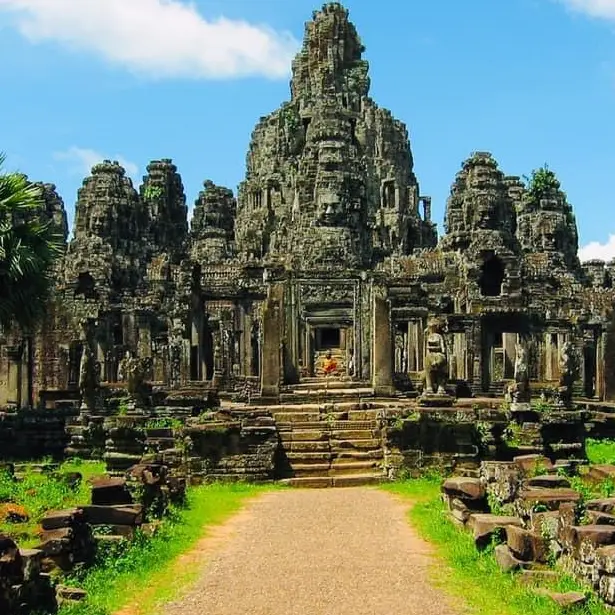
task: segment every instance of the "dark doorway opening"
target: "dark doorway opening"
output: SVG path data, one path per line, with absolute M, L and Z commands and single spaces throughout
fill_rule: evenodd
M 202 379 L 202 371 L 201 367 L 200 354 L 198 345 L 191 346 L 190 367 L 190 379 L 193 381 L 198 381 Z
M 341 341 L 340 328 L 322 328 L 317 331 L 317 347 L 321 350 L 326 349 L 339 348 Z
M 505 271 L 504 266 L 500 259 L 495 254 L 490 253 L 485 259 L 481 269 L 481 275 L 479 281 L 482 295 L 492 297 L 501 295 Z
M 205 367 L 205 380 L 212 380 L 214 375 L 214 355 L 213 351 L 214 345 L 213 336 L 209 326 L 205 325 L 203 333 L 203 350 L 204 356 L 203 356 Z
M 592 346 L 586 346 L 584 349 L 584 393 L 586 397 L 590 398 L 595 396 L 596 359 L 596 349 Z

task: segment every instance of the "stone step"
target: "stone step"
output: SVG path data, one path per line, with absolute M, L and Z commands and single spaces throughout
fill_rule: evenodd
M 343 487 L 353 487 L 369 485 L 373 485 L 386 482 L 386 477 L 381 473 L 367 473 L 363 474 L 357 474 L 338 476 L 332 477 L 333 481 L 332 486 L 340 488 Z
M 285 423 L 303 423 L 318 422 L 321 416 L 319 412 L 298 412 L 273 412 L 272 414 L 276 422 Z
M 320 442 L 324 441 L 329 442 L 329 435 L 328 430 L 306 429 L 307 430 L 300 430 L 279 431 L 280 440 L 284 443 L 291 442 Z
M 346 487 L 352 487 L 378 484 L 387 480 L 381 473 L 369 473 L 365 474 L 359 474 L 339 476 L 317 476 L 295 477 L 281 480 L 279 483 L 296 488 L 326 488 L 335 487 L 339 488 Z
M 331 431 L 331 440 L 343 440 L 347 441 L 358 440 L 375 439 L 380 436 L 380 431 L 377 429 L 355 429 L 351 428 L 341 429 L 338 428 Z
M 366 389 L 370 388 L 369 383 L 364 381 L 357 381 L 340 378 L 331 377 L 328 380 L 324 378 L 312 378 L 304 379 L 297 384 L 291 386 L 287 389 L 293 391 L 312 390 L 318 390 L 327 388 L 346 389 Z
M 316 476 L 327 476 L 331 465 L 328 463 L 295 463 L 291 465 L 295 477 Z
M 328 438 L 327 440 L 311 441 L 283 441 L 283 446 L 286 451 L 294 453 L 297 452 L 330 452 L 331 448 Z
M 384 458 L 384 453 L 382 448 L 375 450 L 360 451 L 352 450 L 348 450 L 332 452 L 335 459 L 342 460 L 351 460 L 349 459 L 358 460 L 380 460 Z
M 331 438 L 330 443 L 332 452 L 345 452 L 354 450 L 358 451 L 360 450 L 381 449 L 382 443 L 380 438 L 366 438 L 362 439 L 358 438 L 351 439 Z
M 333 459 L 333 455 L 329 452 L 289 452 L 286 456 L 291 463 L 291 465 L 294 469 L 296 463 L 301 466 L 311 464 L 323 464 L 330 463 Z
M 332 463 L 328 473 L 331 476 L 353 475 L 370 473 L 379 470 L 379 462 L 374 460 L 360 461 L 362 460 L 342 461 L 338 461 L 334 460 Z
M 331 421 L 322 420 L 318 421 L 314 421 L 280 422 L 276 424 L 279 431 L 287 431 L 292 430 L 293 432 L 306 431 L 315 431 L 326 430 L 331 432 L 336 431 L 348 430 L 357 431 L 379 431 L 380 427 L 378 421 L 352 421 L 348 420 L 342 421 Z

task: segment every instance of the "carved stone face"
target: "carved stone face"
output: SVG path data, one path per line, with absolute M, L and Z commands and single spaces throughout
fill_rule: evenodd
M 336 177 L 324 178 L 317 182 L 316 189 L 316 206 L 318 223 L 327 226 L 336 226 L 344 223 L 347 218 L 348 202 L 342 181 Z
M 93 234 L 98 235 L 104 235 L 108 226 L 108 222 L 107 217 L 101 209 L 95 208 L 90 217 L 90 230 Z

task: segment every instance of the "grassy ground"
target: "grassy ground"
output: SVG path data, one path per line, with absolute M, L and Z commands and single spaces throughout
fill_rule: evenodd
M 60 615 L 108 615 L 126 607 L 131 615 L 148 615 L 156 610 L 156 606 L 177 596 L 198 574 L 198 564 L 178 569 L 175 559 L 190 549 L 206 532 L 208 527 L 219 524 L 239 509 L 247 499 L 273 488 L 239 483 L 235 484 L 215 484 L 191 488 L 188 493 L 188 507 L 177 509 L 163 521 L 158 532 L 150 540 L 144 537 L 113 549 L 102 555 L 97 565 L 82 576 L 68 579 L 65 584 L 82 587 L 88 591 L 88 599 L 82 603 L 61 609 Z
M 7 534 L 17 541 L 20 547 L 27 548 L 36 543 L 40 520 L 48 511 L 65 509 L 81 504 L 89 504 L 91 488 L 87 480 L 104 473 L 105 468 L 103 462 L 82 462 L 77 460 L 63 463 L 57 472 L 50 474 L 27 472 L 23 480 L 15 482 L 6 471 L 0 471 L 0 534 Z M 77 471 L 83 476 L 83 480 L 73 488 L 63 477 Z M 12 522 L 5 519 L 11 510 L 28 516 L 27 522 Z
M 514 574 L 503 573 L 495 562 L 492 547 L 480 553 L 475 547 L 471 535 L 458 527 L 449 519 L 439 495 L 440 478 L 426 478 L 385 485 L 385 489 L 413 501 L 414 505 L 409 514 L 411 523 L 418 531 L 420 535 L 434 546 L 437 558 L 433 571 L 434 583 L 455 598 L 455 602 L 463 604 L 471 615 L 555 615 L 561 613 L 561 608 L 549 599 L 535 594 L 516 579 Z M 606 615 L 610 612 L 595 597 L 584 608 L 568 612 L 588 615 Z M 570 578 L 563 578 L 550 588 L 557 591 L 584 590 Z
M 589 461 L 595 464 L 615 464 L 615 440 L 602 440 L 588 439 L 586 442 L 586 450 Z

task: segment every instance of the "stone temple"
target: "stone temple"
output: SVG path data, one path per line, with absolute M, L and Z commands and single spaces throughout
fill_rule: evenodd
M 245 177 L 237 193 L 206 180 L 198 196 L 190 223 L 181 175 L 170 159 L 151 161 L 138 191 L 117 162 L 96 164 L 78 192 L 74 230 L 57 270 L 55 289 L 42 330 L 31 336 L 5 331 L 0 339 L 0 407 L 53 406 L 54 400 L 78 399 L 84 353 L 92 354 L 101 391 L 110 390 L 124 382 L 126 357 L 138 358 L 156 395 L 187 392 L 238 403 L 274 404 L 296 392 L 328 382 L 327 365 L 335 364 L 334 380 L 376 397 L 414 396 L 422 390 L 427 324 L 437 317 L 448 356 L 445 389 L 452 396 L 501 396 L 514 375 L 519 340 L 528 348 L 529 381 L 533 391 L 558 386 L 563 344 L 573 346 L 581 364 L 573 386 L 576 397 L 604 400 L 615 397 L 611 311 L 614 298 L 615 262 L 579 262 L 576 220 L 564 193 L 556 186 L 537 199 L 516 176 L 505 175 L 489 152 L 476 152 L 463 163 L 452 184 L 441 238 L 431 217 L 431 199 L 420 191 L 406 126 L 371 100 L 369 69 L 360 38 L 341 4 L 327 3 L 307 24 L 302 48 L 293 62 L 290 101 L 257 122 L 249 147 Z M 53 184 L 43 184 L 47 215 L 67 238 L 65 207 Z

